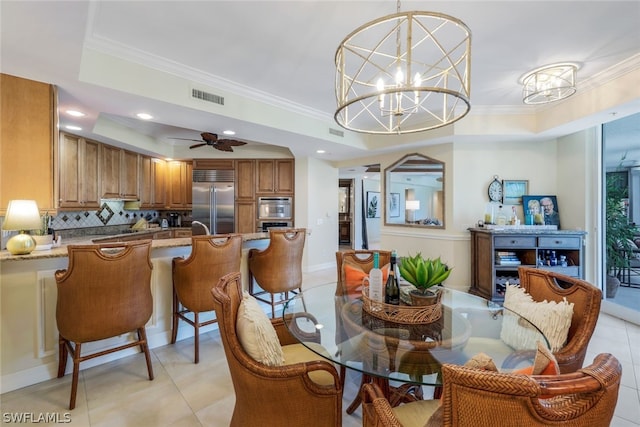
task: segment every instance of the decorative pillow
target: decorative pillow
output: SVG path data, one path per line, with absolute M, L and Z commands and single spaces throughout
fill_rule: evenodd
M 556 352 L 565 345 L 573 313 L 573 303 L 568 303 L 565 297 L 562 302 L 549 301 L 535 302 L 530 295 L 518 286 L 507 285 L 505 295 L 504 306 L 528 320 L 542 332 L 549 342 L 552 351 Z M 507 344 L 516 349 L 534 348 L 539 338 L 537 331 L 524 322 L 519 322 L 519 317 L 505 310 L 500 338 Z
M 491 357 L 486 354 L 481 352 L 475 355 L 463 365 L 466 367 L 477 369 L 497 372 L 498 370 L 496 366 Z
M 360 268 L 346 263 L 343 267 L 345 275 L 345 282 L 346 290 L 347 294 L 352 294 L 361 292 L 361 288 L 363 284 L 363 279 L 370 276 Z M 388 275 L 389 274 L 390 264 L 386 264 L 381 267 L 383 274 L 383 284 L 385 283 Z
M 239 309 L 236 322 L 236 326 L 238 338 L 244 350 L 255 360 L 269 366 L 281 366 L 284 362 L 284 355 L 274 327 L 269 319 L 255 298 L 250 295 L 247 291 L 243 291 L 243 297 Z
M 537 349 L 533 365 L 513 371 L 512 373 L 528 375 L 558 375 L 560 372 L 559 366 L 555 357 L 548 348 L 546 348 L 539 340 L 537 344 Z

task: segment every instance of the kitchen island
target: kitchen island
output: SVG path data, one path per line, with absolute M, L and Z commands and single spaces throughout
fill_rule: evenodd
M 62 245 L 49 250 L 35 251 L 27 255 L 12 255 L 6 251 L 0 251 L 0 297 L 1 305 L 0 392 L 3 393 L 57 377 L 58 349 L 58 334 L 56 324 L 56 312 L 57 288 L 54 275 L 56 270 L 67 268 L 68 262 L 67 244 L 94 244 L 90 237 L 65 239 Z M 151 349 L 170 343 L 172 319 L 172 258 L 189 256 L 191 249 L 191 238 L 152 239 L 151 259 L 153 266 L 151 285 L 154 306 L 152 315 L 147 325 L 147 336 Z M 241 269 L 243 287 L 247 287 L 247 255 L 250 248 L 265 249 L 269 242 L 268 233 L 243 234 Z M 139 352 L 138 347 L 83 362 L 81 370 Z M 126 334 L 117 338 L 85 344 L 87 352 L 99 351 L 108 345 L 133 341 L 133 334 Z M 193 336 L 193 328 L 180 326 L 178 340 Z M 201 329 L 201 334 L 217 328 L 217 323 Z M 213 317 L 214 313 L 203 313 L 200 318 Z M 68 373 L 72 368 L 72 363 L 68 363 Z

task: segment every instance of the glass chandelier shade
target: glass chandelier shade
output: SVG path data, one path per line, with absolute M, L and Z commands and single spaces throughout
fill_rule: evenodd
M 544 104 L 564 99 L 572 95 L 576 92 L 576 83 L 577 65 L 570 63 L 558 63 L 535 69 L 526 74 L 522 77 L 523 91 L 523 102 L 526 104 Z
M 470 60 L 471 32 L 463 22 L 453 17 L 438 13 L 415 11 L 398 13 L 374 20 L 356 29 L 345 38 L 338 48 L 335 56 L 337 109 L 334 116 L 337 123 L 344 128 L 358 132 L 376 134 L 400 134 L 424 131 L 448 125 L 464 117 L 470 109 Z

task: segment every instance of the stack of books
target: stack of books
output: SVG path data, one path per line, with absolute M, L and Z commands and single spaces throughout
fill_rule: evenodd
M 496 265 L 520 265 L 521 263 L 515 252 L 509 251 L 496 251 L 496 255 L 495 259 Z

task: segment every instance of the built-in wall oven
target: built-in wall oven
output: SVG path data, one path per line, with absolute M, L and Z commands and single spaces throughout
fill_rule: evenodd
M 258 224 L 257 232 L 268 232 L 270 228 L 290 228 L 294 225 L 292 221 L 276 221 L 271 220 L 267 221 L 259 221 Z
M 271 228 L 293 227 L 292 208 L 292 197 L 258 197 L 258 217 L 257 232 L 267 232 Z
M 291 220 L 292 216 L 292 201 L 291 197 L 258 197 L 258 220 L 284 220 L 282 219 Z

